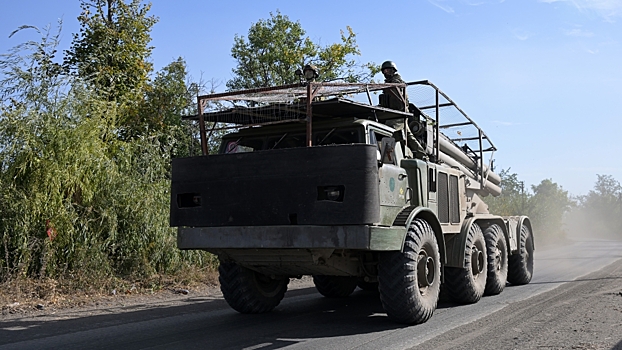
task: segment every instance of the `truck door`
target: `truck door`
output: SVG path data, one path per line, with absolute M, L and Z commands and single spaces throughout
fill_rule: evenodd
M 370 143 L 375 143 L 378 147 L 379 172 L 379 192 L 382 224 L 392 225 L 394 219 L 407 202 L 407 195 L 408 183 L 406 170 L 399 166 L 399 161 L 403 158 L 400 147 L 393 142 L 385 142 L 392 138 L 388 133 L 373 129 L 370 129 Z

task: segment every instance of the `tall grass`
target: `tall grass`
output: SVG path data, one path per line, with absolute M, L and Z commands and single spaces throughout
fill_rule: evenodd
M 179 142 L 170 135 L 184 135 L 178 130 L 168 129 L 127 139 L 120 138 L 115 121 L 122 119 L 125 108 L 98 96 L 79 78 L 63 74 L 54 58 L 57 37 L 52 37 L 46 31 L 41 42 L 27 42 L 0 58 L 1 79 L 0 134 L 0 277 L 4 279 L 21 276 L 33 278 L 78 276 L 92 282 L 113 276 L 149 277 L 155 274 L 173 274 L 190 266 L 209 266 L 215 262 L 213 256 L 203 252 L 181 252 L 176 247 L 176 233 L 168 224 L 169 216 L 170 158 Z

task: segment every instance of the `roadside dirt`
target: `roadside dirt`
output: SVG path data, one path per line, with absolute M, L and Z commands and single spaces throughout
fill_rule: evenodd
M 412 349 L 581 349 L 622 349 L 622 259 L 618 261 L 592 274 L 564 284 L 553 290 L 518 303 L 514 303 L 499 311 L 472 323 L 456 328 L 422 344 Z
M 137 282 L 123 280 L 101 281 L 98 288 L 83 282 L 81 288 L 69 283 L 63 286 L 58 286 L 65 284 L 51 279 L 34 280 L 30 279 L 14 279 L 0 284 L 0 320 L 18 317 L 38 316 L 65 311 L 72 312 L 81 310 L 90 311 L 100 308 L 106 308 L 123 307 L 127 305 L 133 305 L 165 302 L 169 300 L 172 302 L 197 295 L 210 295 L 219 292 L 217 272 L 209 271 L 197 276 L 193 276 L 186 283 L 175 281 L 175 276 L 157 278 L 157 281 Z M 196 282 L 197 281 L 206 281 L 206 283 Z M 111 287 L 101 287 L 106 285 Z
M 115 291 L 115 295 L 77 292 L 71 295 L 57 294 L 47 297 L 39 298 L 36 293 L 21 293 L 19 298 L 12 298 L 6 291 L 0 294 L 1 307 L 0 322 L 9 320 L 30 318 L 35 317 L 40 320 L 50 320 L 74 318 L 103 314 L 118 313 L 161 307 L 169 307 L 181 305 L 198 298 L 222 298 L 222 294 L 215 278 L 209 284 L 194 284 L 187 286 L 168 287 L 157 291 L 152 291 L 141 289 Z M 312 287 L 313 283 L 310 276 L 305 276 L 300 279 L 290 279 L 289 290 Z M 33 291 L 37 290 L 37 285 L 30 284 Z

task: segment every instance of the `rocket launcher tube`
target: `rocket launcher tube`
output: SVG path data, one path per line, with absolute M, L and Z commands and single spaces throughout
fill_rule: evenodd
M 440 150 L 445 153 L 464 166 L 469 169 L 473 172 L 477 171 L 478 167 L 476 162 L 468 156 L 459 148 L 449 140 L 448 140 L 446 136 L 442 134 L 439 141 Z M 487 177 L 488 181 L 496 185 L 500 185 L 501 179 L 498 174 L 492 172 L 485 164 L 483 167 L 483 174 L 485 178 Z
M 479 187 L 479 182 L 476 175 L 473 171 L 462 164 L 447 154 L 442 151 L 439 155 L 440 160 L 452 167 L 455 167 L 462 171 L 467 176 L 471 179 L 473 183 L 477 184 Z M 483 196 L 490 194 L 495 197 L 500 195 L 502 191 L 499 186 L 489 181 L 485 181 L 483 188 L 479 189 L 478 193 Z

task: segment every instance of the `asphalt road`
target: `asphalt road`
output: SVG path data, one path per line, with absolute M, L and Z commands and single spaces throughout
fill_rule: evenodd
M 230 309 L 224 300 L 218 296 L 190 297 L 174 304 L 158 303 L 99 311 L 93 314 L 84 311 L 80 314 L 60 313 L 53 317 L 45 316 L 0 320 L 0 349 L 97 349 L 101 348 L 130 349 L 288 349 L 407 349 L 428 344 L 431 349 L 443 343 L 445 338 L 455 340 L 470 329 L 493 334 L 504 330 L 494 328 L 496 319 L 512 319 L 521 309 L 534 305 L 532 313 L 546 310 L 552 290 L 581 281 L 588 281 L 602 269 L 613 264 L 622 258 L 622 242 L 602 241 L 579 241 L 573 244 L 555 248 L 537 249 L 535 256 L 535 271 L 531 284 L 524 286 L 509 286 L 499 296 L 485 297 L 475 305 L 457 306 L 442 299 L 433 317 L 426 324 L 409 327 L 392 323 L 383 311 L 377 293 L 358 290 L 348 299 L 327 299 L 318 294 L 312 286 L 303 284 L 288 292 L 282 302 L 272 313 L 263 315 L 241 315 Z

